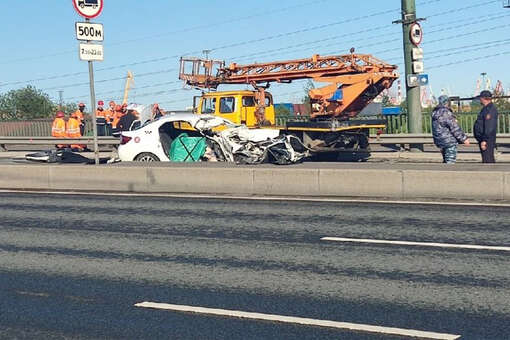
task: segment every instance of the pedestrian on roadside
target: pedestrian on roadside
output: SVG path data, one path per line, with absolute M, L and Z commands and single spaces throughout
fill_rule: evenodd
M 473 129 L 475 138 L 478 141 L 482 159 L 482 163 L 495 163 L 494 148 L 495 150 L 498 116 L 498 112 L 492 101 L 492 96 L 491 91 L 483 90 L 478 97 L 483 107 L 478 115 Z
M 69 138 L 78 138 L 82 137 L 82 135 L 80 129 L 80 118 L 79 116 L 76 112 L 72 114 L 67 122 L 66 127 L 66 136 Z M 78 144 L 71 144 L 71 149 L 74 151 L 83 151 L 86 149 L 86 145 Z
M 74 114 L 75 114 L 76 118 L 79 119 L 80 123 L 79 128 L 80 126 L 80 132 L 82 136 L 84 135 L 85 131 L 85 120 L 84 116 L 85 104 L 81 102 L 78 105 L 78 110 L 76 110 Z
M 98 102 L 98 106 L 96 112 L 96 117 L 97 135 L 100 136 L 105 136 L 106 130 L 106 112 L 103 107 L 105 103 L 101 100 L 99 101 Z
M 432 111 L 432 128 L 434 143 L 441 151 L 443 158 L 443 163 L 449 164 L 453 164 L 456 162 L 457 154 L 457 146 L 459 142 L 465 145 L 470 145 L 469 139 L 460 127 L 450 107 L 449 96 L 443 95 L 438 98 L 438 106 Z
M 115 113 L 115 109 L 116 105 L 114 101 L 110 101 L 109 103 L 109 107 L 105 112 L 106 126 L 105 131 L 106 129 L 105 134 L 107 136 L 111 136 L 112 134 L 112 124 L 114 117 Z
M 58 111 L 54 120 L 52 124 L 52 136 L 56 138 L 65 138 L 66 136 L 66 127 L 65 116 L 64 112 L 60 111 Z M 56 147 L 60 149 L 60 148 L 64 148 L 68 146 L 67 145 L 61 144 L 57 144 Z

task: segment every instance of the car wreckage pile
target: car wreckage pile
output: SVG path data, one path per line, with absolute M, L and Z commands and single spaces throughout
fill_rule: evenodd
M 254 164 L 269 163 L 285 165 L 299 162 L 309 155 L 308 149 L 303 145 L 299 139 L 291 135 L 280 135 L 279 131 L 274 129 L 250 129 L 244 125 L 236 125 L 222 118 L 213 116 L 202 115 L 194 126 L 195 130 L 199 131 L 206 140 L 206 147 L 200 159 L 204 161 L 219 161 L 234 162 L 237 164 Z M 176 139 L 171 143 L 178 143 L 178 139 Z

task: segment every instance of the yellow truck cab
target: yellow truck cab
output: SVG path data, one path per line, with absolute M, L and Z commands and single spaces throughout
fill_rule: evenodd
M 256 106 L 255 95 L 255 91 L 245 90 L 240 91 L 221 91 L 205 93 L 201 96 L 194 97 L 194 112 L 198 114 L 213 114 L 229 120 L 237 124 L 243 124 L 249 127 L 256 127 L 257 123 L 255 115 Z M 275 113 L 272 95 L 265 91 L 265 119 L 271 122 L 271 125 L 275 126 Z

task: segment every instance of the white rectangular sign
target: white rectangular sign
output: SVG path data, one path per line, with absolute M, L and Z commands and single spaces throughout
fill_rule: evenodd
M 104 39 L 103 25 L 101 24 L 82 22 L 76 22 L 76 37 L 78 40 L 95 41 L 103 41 Z
M 86 61 L 103 61 L 104 57 L 103 45 L 96 44 L 92 44 L 80 43 L 79 46 L 79 56 L 81 60 Z

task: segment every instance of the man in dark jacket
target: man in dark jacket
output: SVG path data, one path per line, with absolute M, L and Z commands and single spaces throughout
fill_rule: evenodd
M 449 107 L 449 100 L 448 96 L 443 95 L 438 98 L 438 105 L 432 113 L 432 131 L 435 145 L 440 148 L 443 158 L 443 163 L 452 164 L 456 162 L 457 152 L 457 144 L 462 143 L 469 146 L 469 140 L 458 124 L 452 112 Z
M 479 94 L 480 103 L 484 106 L 478 115 L 473 129 L 475 138 L 478 142 L 482 158 L 482 163 L 495 163 L 494 150 L 496 143 L 496 137 L 498 116 L 498 112 L 492 101 L 492 95 L 490 91 L 484 90 Z
M 133 126 L 133 122 L 134 122 L 139 119 L 138 118 L 137 111 L 130 109 L 128 109 L 126 114 L 120 118 L 119 123 L 118 121 L 117 128 L 121 131 L 127 131 L 131 130 Z

